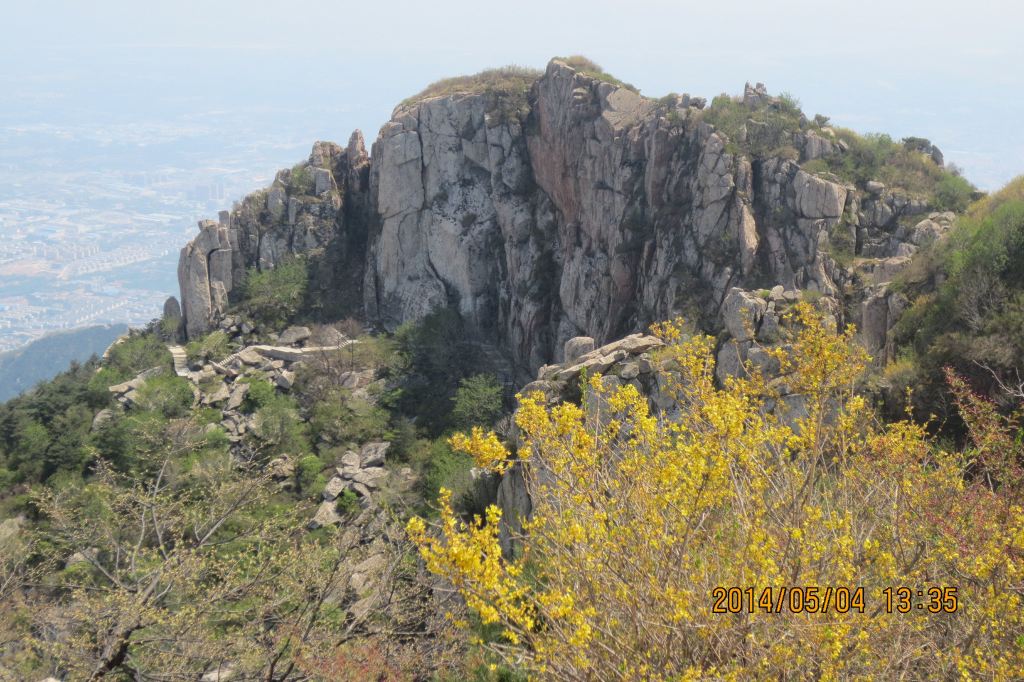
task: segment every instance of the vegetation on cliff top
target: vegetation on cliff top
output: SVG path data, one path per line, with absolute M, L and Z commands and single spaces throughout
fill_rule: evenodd
M 583 74 L 600 81 L 623 87 L 639 94 L 639 89 L 630 83 L 621 80 L 611 74 L 607 73 L 601 66 L 592 60 L 582 55 L 573 55 L 568 57 L 560 57 L 555 59 L 562 61 L 575 70 Z
M 949 210 L 960 212 L 968 207 L 975 189 L 954 167 L 939 166 L 930 155 L 921 151 L 914 137 L 898 141 L 885 134 L 860 134 L 846 128 L 832 127 L 832 139 L 847 144 L 847 151 L 805 163 L 803 168 L 810 172 L 830 172 L 862 189 L 872 180 L 881 182 L 889 187 L 901 189 L 909 195 L 925 199 L 933 209 L 942 211 Z
M 419 93 L 402 101 L 400 107 L 408 106 L 430 98 L 469 94 L 491 94 L 501 98 L 509 98 L 525 101 L 526 94 L 533 83 L 544 74 L 539 70 L 516 65 L 509 65 L 503 67 L 488 69 L 475 74 L 442 79 L 432 83 Z
M 781 157 L 797 162 L 801 155 L 794 145 L 794 135 L 801 133 L 815 134 L 837 149 L 821 158 L 806 161 L 801 165 L 806 171 L 817 174 L 831 174 L 864 190 L 869 181 L 877 181 L 912 196 L 925 199 L 934 210 L 964 211 L 969 204 L 975 189 L 954 167 L 947 168 L 939 165 L 930 153 L 931 143 L 920 138 L 907 138 L 899 142 L 884 134 L 860 134 L 852 130 L 830 125 L 826 116 L 808 118 L 801 109 L 799 100 L 787 93 L 774 97 L 764 97 L 755 102 L 745 102 L 739 98 L 724 94 L 717 96 L 699 116 L 726 136 L 729 152 L 757 158 Z
M 502 102 L 501 110 L 513 111 L 525 104 L 527 94 L 530 88 L 543 74 L 541 70 L 515 65 L 509 65 L 504 67 L 484 70 L 476 74 L 446 78 L 432 83 L 419 93 L 402 101 L 399 107 L 405 107 L 430 98 L 469 94 L 490 94 Z M 638 88 L 606 72 L 596 63 L 580 54 L 571 56 L 556 58 L 577 71 L 594 79 L 624 87 L 638 93 Z
M 895 390 L 913 388 L 913 402 L 920 416 L 937 415 L 939 423 L 960 433 L 963 427 L 944 381 L 944 368 L 950 366 L 969 379 L 975 388 L 1008 404 L 1020 397 L 1024 351 L 1024 178 L 1018 178 L 1000 191 L 973 206 L 950 235 L 916 257 L 909 269 L 898 279 L 897 286 L 912 302 L 895 327 L 895 339 L 903 361 L 900 374 L 890 371 L 890 378 L 899 380 Z
M 749 105 L 741 99 L 725 94 L 717 95 L 699 115 L 701 119 L 714 126 L 717 131 L 725 135 L 728 141 L 727 148 L 731 153 L 744 153 L 756 157 L 788 155 L 784 150 L 788 147 L 795 153 L 791 134 L 810 127 L 800 108 L 800 102 L 787 93 L 754 105 Z
M 954 167 L 944 168 L 930 155 L 931 143 L 918 137 L 896 141 L 886 134 L 860 134 L 849 129 L 829 125 L 828 117 L 818 115 L 810 119 L 803 113 L 799 100 L 787 92 L 777 96 L 759 98 L 754 103 L 726 94 L 718 95 L 698 116 L 727 137 L 729 151 L 757 158 L 780 157 L 798 162 L 801 154 L 794 145 L 794 134 L 811 132 L 843 150 L 803 163 L 807 172 L 831 174 L 862 189 L 870 181 L 877 181 L 908 194 L 925 200 L 936 210 L 963 211 L 968 206 L 975 189 Z M 532 84 L 543 75 L 542 71 L 518 66 L 505 66 L 471 75 L 442 79 L 402 102 L 403 107 L 431 98 L 465 94 L 494 94 L 493 108 L 504 118 L 525 112 L 526 96 Z M 638 92 L 638 88 L 608 73 L 598 64 L 584 55 L 555 58 L 584 75 Z

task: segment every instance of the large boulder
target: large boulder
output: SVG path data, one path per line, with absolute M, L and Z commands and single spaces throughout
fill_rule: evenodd
M 382 467 L 385 463 L 386 454 L 391 445 L 389 442 L 370 442 L 363 445 L 359 454 L 359 465 L 362 467 Z
M 181 304 L 187 334 L 191 339 L 200 336 L 214 328 L 219 319 L 227 310 L 228 298 L 233 286 L 232 251 L 228 228 L 215 221 L 204 220 L 199 222 L 200 234 L 183 248 L 179 259 L 178 276 L 182 299 Z
M 300 326 L 292 326 L 284 330 L 280 335 L 278 340 L 281 344 L 288 345 L 296 345 L 310 338 L 311 332 L 308 327 Z
M 342 519 L 336 508 L 336 502 L 333 500 L 325 500 L 319 506 L 314 516 L 309 523 L 309 527 L 314 530 L 326 526 L 338 524 Z
M 163 308 L 163 319 L 171 321 L 180 321 L 182 316 L 181 307 L 176 297 L 171 296 L 166 299 Z
M 750 341 L 756 333 L 767 308 L 767 301 L 753 293 L 737 288 L 732 288 L 723 303 L 722 312 L 722 318 L 725 327 L 733 338 L 738 341 Z
M 582 356 L 594 350 L 595 348 L 595 340 L 591 337 L 582 336 L 571 338 L 565 342 L 563 352 L 563 362 L 573 364 Z

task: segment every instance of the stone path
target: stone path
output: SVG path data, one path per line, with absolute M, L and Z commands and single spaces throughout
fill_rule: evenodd
M 185 350 L 182 346 L 173 345 L 167 347 L 172 356 L 173 360 L 175 374 L 180 377 L 190 377 L 187 361 L 187 354 Z
M 299 348 L 288 346 L 273 346 L 260 344 L 248 346 L 242 349 L 221 361 L 219 364 L 225 367 L 229 366 L 246 353 L 255 352 L 268 359 L 277 359 L 292 362 L 300 361 L 306 357 L 310 357 L 318 354 L 331 352 L 343 349 L 358 342 L 355 340 L 346 340 L 343 344 L 328 346 L 310 346 Z
M 212 363 L 216 366 L 227 367 L 246 352 L 255 352 L 269 359 L 278 359 L 290 362 L 296 362 L 316 354 L 340 350 L 358 342 L 355 340 L 346 340 L 343 344 L 331 346 L 320 346 L 300 348 L 281 346 L 255 345 L 247 347 L 231 355 L 219 363 Z M 191 378 L 191 373 L 188 366 L 186 349 L 178 345 L 167 345 L 168 350 L 172 356 L 175 374 L 180 377 Z

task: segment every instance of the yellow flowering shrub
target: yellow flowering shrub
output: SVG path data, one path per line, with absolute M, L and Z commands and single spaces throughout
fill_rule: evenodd
M 806 305 L 797 306 L 790 343 L 775 350 L 783 374 L 770 382 L 753 371 L 716 386 L 712 339 L 683 336 L 679 322 L 659 324 L 652 329 L 668 343 L 658 360 L 662 382 L 679 408 L 655 415 L 634 384 L 610 388 L 598 376 L 589 381 L 583 407 L 567 403 L 549 407 L 541 395 L 522 396 L 516 420 L 525 441 L 517 454 L 534 507 L 519 538 L 522 550 L 513 560 L 503 557 L 498 538 L 500 510 L 492 506 L 484 518 L 461 520 L 443 495 L 439 528 L 414 517 L 407 527 L 429 570 L 449 580 L 485 624 L 496 624 L 504 635 L 486 645 L 499 657 L 541 679 L 575 680 L 806 679 L 1024 679 L 1024 529 L 1022 453 L 1015 426 L 951 378 L 973 437 L 964 451 L 949 451 L 930 441 L 923 427 L 907 422 L 880 425 L 854 387 L 869 358 L 852 343 L 852 332 L 833 334 Z M 493 436 L 475 433 L 452 442 L 495 470 L 506 471 L 512 455 Z M 715 613 L 716 587 L 752 589 L 737 612 Z M 927 589 L 956 588 L 956 612 L 931 613 Z M 835 588 L 862 589 L 862 606 L 836 610 Z M 795 587 L 817 601 L 775 608 L 782 588 Z M 911 610 L 902 614 L 886 588 L 911 587 Z M 773 590 L 768 604 L 757 604 L 767 587 Z M 832 607 L 820 603 L 828 590 Z

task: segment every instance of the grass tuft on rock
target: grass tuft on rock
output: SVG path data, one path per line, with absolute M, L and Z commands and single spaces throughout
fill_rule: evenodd
M 421 92 L 402 101 L 400 108 L 415 104 L 432 98 L 466 94 L 492 94 L 500 96 L 519 96 L 524 98 L 530 87 L 543 73 L 539 70 L 516 65 L 508 65 L 503 67 L 488 69 L 472 75 L 466 75 L 442 79 L 430 84 Z
M 565 63 L 576 71 L 603 82 L 607 82 L 630 90 L 639 94 L 639 89 L 635 86 L 616 77 L 604 71 L 602 67 L 591 59 L 581 55 L 574 55 L 566 57 L 559 57 L 558 60 Z

